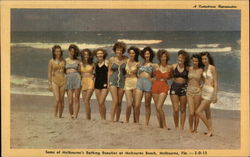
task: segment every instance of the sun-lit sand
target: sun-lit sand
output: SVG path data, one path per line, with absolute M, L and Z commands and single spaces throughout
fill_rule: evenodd
M 85 115 L 85 108 L 81 99 L 81 108 L 78 119 L 73 120 L 69 118 L 67 99 L 65 99 L 65 107 L 62 119 L 56 118 L 53 117 L 53 97 L 47 96 L 20 95 L 12 94 L 11 97 L 11 148 L 35 148 L 39 149 L 46 148 L 76 148 L 87 149 L 94 148 L 99 149 L 103 148 L 104 149 L 108 148 L 113 149 L 119 148 L 140 149 L 144 148 L 163 149 L 240 149 L 240 111 L 212 110 L 214 133 L 214 137 L 208 137 L 203 134 L 207 130 L 201 121 L 198 129 L 198 133 L 189 133 L 188 116 L 188 109 L 187 112 L 185 131 L 175 130 L 172 117 L 172 108 L 169 106 L 164 106 L 164 110 L 166 115 L 167 124 L 171 128 L 170 132 L 164 129 L 158 128 L 158 125 L 155 113 L 155 107 L 152 103 L 152 112 L 149 126 L 144 125 L 145 120 L 144 115 L 144 105 L 142 104 L 140 121 L 140 125 L 132 123 L 132 116 L 129 123 L 118 122 L 114 123 L 110 123 L 110 108 L 111 102 L 106 102 L 107 110 L 107 120 L 105 121 L 100 120 L 98 106 L 95 100 L 91 100 L 92 118 L 91 120 L 86 120 Z M 123 102 L 122 109 L 122 114 L 120 120 L 125 121 L 125 115 L 126 104 Z

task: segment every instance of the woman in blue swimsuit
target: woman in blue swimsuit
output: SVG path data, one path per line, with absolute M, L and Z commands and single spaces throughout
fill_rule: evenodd
M 109 89 L 111 93 L 112 97 L 112 103 L 111 116 L 111 120 L 112 122 L 117 121 L 119 121 L 121 110 L 122 99 L 124 94 L 125 77 L 125 70 L 127 59 L 127 57 L 123 55 L 125 53 L 126 49 L 126 44 L 122 42 L 118 42 L 113 46 L 113 50 L 115 54 L 115 56 L 110 58 L 109 61 L 108 75 Z M 114 120 L 115 118 L 116 115 L 116 120 Z
M 77 118 L 78 116 L 79 111 L 80 107 L 80 101 L 81 83 L 80 66 L 80 62 L 77 58 L 77 57 L 79 53 L 79 49 L 76 45 L 72 44 L 71 44 L 68 49 L 68 55 L 69 57 L 65 59 L 66 61 L 66 67 L 65 65 L 66 71 L 66 87 L 68 98 L 69 108 L 69 112 L 71 116 L 72 119 Z M 75 113 L 73 109 L 73 104 L 74 100 L 72 99 L 75 99 Z M 75 98 L 72 97 L 75 96 Z
M 151 96 L 152 78 L 154 66 L 152 62 L 155 55 L 153 51 L 150 47 L 145 47 L 141 52 L 141 56 L 144 60 L 144 64 L 143 62 L 142 65 L 139 66 L 138 71 L 138 77 L 136 93 L 135 109 L 135 113 L 136 123 L 139 123 L 140 110 L 143 94 L 145 95 L 146 121 L 146 125 L 150 124 L 149 123 L 151 111 L 151 102 L 152 94 Z

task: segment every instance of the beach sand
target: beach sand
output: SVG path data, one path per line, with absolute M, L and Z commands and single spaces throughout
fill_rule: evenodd
M 91 120 L 86 120 L 85 115 L 85 108 L 81 99 L 81 107 L 78 119 L 73 120 L 69 118 L 68 106 L 67 99 L 65 99 L 65 106 L 63 116 L 64 118 L 61 119 L 53 117 L 53 97 L 47 96 L 22 95 L 12 94 L 11 97 L 11 148 L 32 148 L 36 149 L 61 148 L 98 149 L 183 149 L 240 149 L 240 111 L 212 110 L 212 116 L 214 132 L 214 137 L 208 137 L 204 135 L 206 128 L 204 124 L 200 121 L 198 133 L 189 133 L 188 114 L 188 109 L 184 131 L 175 130 L 172 115 L 172 110 L 171 106 L 164 106 L 164 109 L 168 126 L 172 129 L 169 131 L 159 128 L 155 113 L 155 108 L 154 104 L 151 105 L 152 111 L 149 126 L 145 126 L 144 108 L 144 104 L 142 104 L 140 121 L 141 124 L 136 124 L 132 123 L 132 116 L 130 119 L 130 123 L 124 123 L 120 122 L 112 123 L 110 121 L 110 108 L 111 102 L 106 102 L 107 112 L 107 121 L 101 121 L 96 100 L 91 100 L 92 118 Z M 122 114 L 120 120 L 125 121 L 126 102 L 122 103 Z

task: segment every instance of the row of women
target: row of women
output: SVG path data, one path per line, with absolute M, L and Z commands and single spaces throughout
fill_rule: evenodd
M 153 98 L 157 113 L 157 118 L 159 123 L 159 127 L 168 129 L 163 108 L 164 103 L 169 92 L 172 104 L 174 124 L 176 128 L 184 129 L 186 114 L 186 105 L 189 104 L 189 123 L 191 132 L 197 132 L 199 118 L 204 122 L 208 130 L 207 135 L 212 137 L 212 128 L 210 106 L 211 103 L 216 103 L 217 99 L 217 73 L 211 56 L 208 52 L 204 52 L 197 54 L 193 54 L 190 59 L 188 53 L 183 50 L 178 51 L 177 63 L 172 65 L 168 64 L 170 56 L 166 50 L 159 50 L 156 55 L 160 63 L 153 63 L 153 59 L 155 54 L 151 47 L 146 47 L 141 51 L 136 47 L 132 46 L 127 51 L 129 57 L 125 56 L 126 48 L 126 44 L 122 42 L 118 42 L 114 44 L 113 49 L 115 55 L 106 61 L 107 54 L 106 50 L 99 48 L 92 52 L 88 49 L 79 50 L 77 46 L 73 44 L 68 47 L 68 58 L 64 59 L 62 50 L 59 45 L 55 45 L 52 49 L 53 58 L 49 61 L 48 68 L 49 90 L 51 90 L 55 96 L 54 115 L 56 118 L 58 114 L 61 119 L 64 106 L 64 93 L 67 92 L 70 116 L 73 120 L 78 117 L 80 106 L 80 94 L 82 93 L 83 101 L 86 107 L 86 118 L 91 120 L 91 114 L 90 99 L 94 91 L 98 102 L 100 115 L 102 120 L 106 120 L 106 113 L 105 100 L 109 91 L 112 97 L 111 122 L 119 121 L 121 110 L 122 99 L 125 92 L 127 106 L 126 113 L 126 122 L 129 122 L 130 116 L 133 109 L 133 122 L 139 123 L 141 103 L 144 95 L 145 103 L 146 125 L 149 124 L 151 109 L 151 98 Z M 139 55 L 142 57 L 143 61 L 139 63 L 138 59 Z M 171 87 L 167 84 L 170 78 L 172 81 Z M 93 63 L 93 56 L 96 56 L 97 62 Z M 81 60 L 77 58 L 79 53 L 81 57 Z M 191 59 L 192 65 L 188 65 Z M 180 128 L 179 125 L 179 118 L 180 120 Z

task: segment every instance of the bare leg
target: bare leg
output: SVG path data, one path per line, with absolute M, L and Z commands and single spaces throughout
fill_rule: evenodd
M 156 109 L 157 113 L 156 111 L 157 118 L 159 125 L 160 128 L 163 128 L 161 120 L 160 115 L 158 111 L 157 107 L 159 96 L 159 94 L 152 94 L 153 99 L 155 104 Z
M 52 88 L 53 94 L 55 98 L 54 107 L 54 116 L 56 119 L 57 116 L 60 103 L 60 93 L 59 88 L 56 84 L 52 82 Z
M 135 114 L 136 116 L 135 115 L 136 119 L 136 123 L 139 123 L 140 111 L 141 103 L 143 95 L 143 92 L 141 90 L 137 89 L 136 92 L 136 98 L 135 103 L 136 101 L 135 106 Z
M 178 129 L 179 125 L 178 127 L 179 121 L 179 97 L 176 95 L 170 95 L 171 100 L 173 109 L 173 117 L 175 125 L 175 128 Z
M 146 125 L 150 124 L 149 123 L 151 112 L 151 101 L 152 95 L 151 97 L 151 92 L 145 92 L 145 103 L 146 117 Z
M 75 96 L 75 107 L 76 111 L 75 114 L 75 118 L 79 117 L 78 116 L 78 115 L 80 108 L 80 97 L 81 89 L 76 89 L 74 90 Z
M 206 117 L 208 121 L 208 122 L 212 129 L 212 124 L 211 115 L 210 104 L 205 110 Z
M 86 117 L 89 121 L 91 118 L 91 110 L 90 103 L 90 99 L 92 95 L 94 90 L 92 89 L 88 89 L 90 90 L 86 90 L 86 95 L 84 101 L 85 106 L 86 104 Z
M 132 90 L 126 90 L 125 93 L 127 103 L 126 116 L 126 122 L 129 123 L 129 122 L 131 111 L 133 100 L 133 95 Z
M 73 90 L 67 90 L 68 101 L 69 107 L 69 111 L 71 118 L 74 118 L 73 102 Z
M 132 93 L 133 95 L 132 107 L 133 109 L 133 116 L 134 124 L 136 122 L 135 113 L 135 107 L 136 93 L 136 89 L 134 89 Z
M 195 112 L 197 110 L 201 102 L 201 96 L 194 96 L 194 100 Z M 199 122 L 199 117 L 195 115 L 194 130 L 194 132 L 197 132 L 197 130 Z
M 194 97 L 192 96 L 187 96 L 187 98 L 189 109 L 189 126 L 191 134 L 193 132 L 194 132 L 193 126 L 194 122 L 194 117 L 195 113 L 194 115 L 195 110 L 194 99 L 193 101 Z
M 116 121 L 118 122 L 120 117 L 122 106 L 122 100 L 124 93 L 124 92 L 123 88 L 118 88 L 118 102 L 116 114 Z
M 187 97 L 185 96 L 181 96 L 180 99 L 180 104 L 181 118 L 181 129 L 184 130 L 185 121 L 186 117 L 186 111 Z
M 118 101 L 118 93 L 117 95 L 118 92 L 117 87 L 113 86 L 108 87 L 110 88 L 110 90 L 112 98 L 112 102 L 111 115 L 111 121 L 114 122 L 114 118 L 117 111 Z
M 164 127 L 162 128 L 167 128 L 165 117 L 165 116 L 164 112 L 162 108 L 164 103 L 167 96 L 167 94 L 163 93 L 162 92 L 159 96 L 157 106 L 157 111 L 159 114 L 160 119 L 161 123 L 161 125 Z
M 211 102 L 207 100 L 202 100 L 201 104 L 200 105 L 196 111 L 197 112 L 195 112 L 198 117 L 203 121 L 206 126 L 208 130 L 208 131 L 207 135 L 210 136 L 212 135 L 212 127 L 206 117 L 202 112 L 209 106 Z
M 96 89 L 95 92 L 96 92 L 96 96 L 98 100 L 99 108 L 100 115 L 102 120 L 105 120 L 106 118 L 106 112 L 105 101 L 108 94 L 108 90 L 107 89 L 103 89 L 99 90 L 101 89 Z
M 62 118 L 62 114 L 64 109 L 64 98 L 65 92 L 65 88 L 64 84 L 61 88 L 60 86 L 60 97 L 59 110 L 59 118 Z

